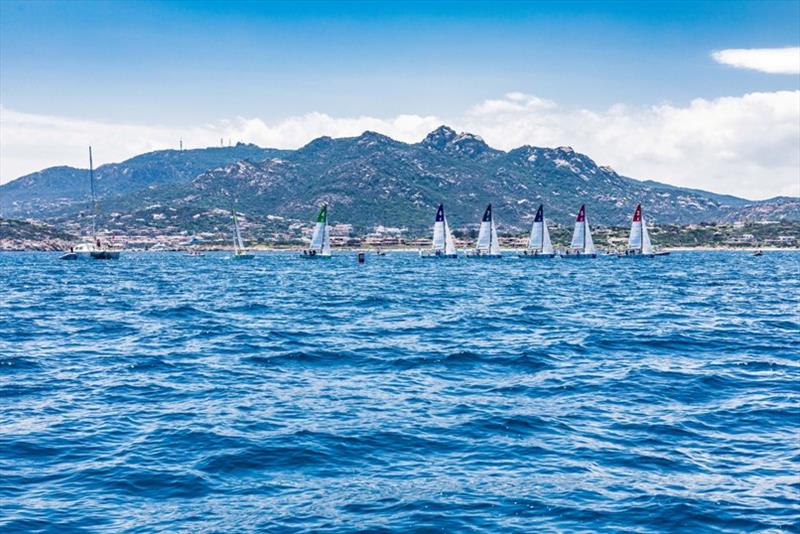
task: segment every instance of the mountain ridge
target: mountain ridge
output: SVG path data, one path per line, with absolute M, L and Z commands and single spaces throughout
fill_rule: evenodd
M 626 177 L 567 146 L 552 148 L 525 145 L 506 151 L 492 148 L 477 135 L 456 131 L 443 124 L 417 143 L 405 143 L 373 131 L 347 138 L 320 137 L 295 150 L 277 150 L 249 145 L 180 151 L 155 151 L 96 169 L 103 214 L 132 221 L 163 220 L 151 208 L 168 208 L 192 217 L 209 210 L 235 208 L 256 217 L 269 215 L 298 220 L 310 219 L 320 203 L 330 203 L 332 219 L 366 229 L 378 225 L 427 228 L 436 205 L 443 201 L 454 224 L 475 225 L 486 203 L 493 202 L 499 223 L 516 230 L 527 226 L 538 203 L 545 203 L 549 220 L 569 225 L 580 204 L 586 203 L 590 221 L 596 224 L 621 224 L 627 221 L 636 203 L 642 203 L 649 221 L 678 224 L 737 220 L 737 210 L 746 210 L 742 217 L 770 217 L 774 212 L 787 219 L 800 218 L 796 198 L 757 201 Z M 88 185 L 86 171 L 63 166 L 48 168 L 0 186 L 4 215 L 34 217 L 57 223 L 66 221 L 87 210 Z

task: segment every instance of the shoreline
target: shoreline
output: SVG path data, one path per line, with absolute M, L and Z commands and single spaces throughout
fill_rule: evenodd
M 753 252 L 757 251 L 768 252 L 800 252 L 800 247 L 726 247 L 698 246 L 696 247 L 665 247 L 659 250 L 663 252 L 711 252 L 715 251 L 724 252 Z M 117 249 L 121 252 L 130 253 L 185 253 L 194 251 L 206 253 L 221 252 L 231 252 L 231 248 L 216 248 L 188 247 L 181 248 L 157 250 L 137 249 Z M 372 247 L 335 247 L 332 251 L 352 253 L 362 252 L 373 253 L 377 250 L 386 253 L 408 253 L 426 249 L 423 247 L 382 248 Z M 305 248 L 285 247 L 250 247 L 247 251 L 259 253 L 279 253 L 284 252 L 301 253 Z M 58 253 L 66 252 L 60 249 L 30 248 L 22 248 L 20 249 L 0 249 L 0 253 L 27 252 Z M 505 248 L 500 251 L 507 255 L 515 254 L 524 249 L 518 248 Z M 466 247 L 458 251 L 468 250 L 473 247 Z M 608 251 L 598 250 L 599 255 Z

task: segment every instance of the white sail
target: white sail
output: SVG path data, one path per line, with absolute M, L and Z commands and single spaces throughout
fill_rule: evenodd
M 594 254 L 595 252 L 594 246 L 587 218 L 585 212 L 585 206 L 582 205 L 577 215 L 571 244 L 571 248 L 585 254 Z
M 487 253 L 491 250 L 492 246 L 493 232 L 493 226 L 492 207 L 490 203 L 486 208 L 481 221 L 478 238 L 476 246 L 477 251 Z
M 327 225 L 327 205 L 323 205 L 319 213 L 314 229 L 309 249 L 318 252 L 324 251 L 326 239 L 328 242 L 328 248 L 329 246 L 329 239 Z
M 329 256 L 331 253 L 330 234 L 328 225 L 326 220 L 323 229 L 323 235 L 321 255 L 325 256 Z
M 632 221 L 628 245 L 628 249 L 634 250 L 639 250 L 642 246 L 642 221 Z
M 535 216 L 529 239 L 529 250 L 540 252 L 544 254 L 553 254 L 553 249 L 543 212 L 543 205 L 540 205 Z
M 490 243 L 491 241 L 489 252 L 493 255 L 499 255 L 500 253 L 499 239 L 498 238 L 494 219 L 492 219 L 491 224 L 491 238 Z
M 593 241 L 588 221 L 588 217 L 584 222 L 585 226 L 585 246 L 583 252 L 586 254 L 595 254 L 596 252 Z
M 528 248 L 531 250 L 543 250 L 543 222 L 534 222 L 530 233 L 529 240 Z
M 632 220 L 630 231 L 628 247 L 629 250 L 640 250 L 642 247 L 642 229 L 643 223 L 641 211 L 641 206 L 637 204 Z
M 553 254 L 554 250 L 551 241 L 546 223 L 546 221 L 543 221 L 542 231 L 543 239 L 542 248 L 541 250 L 543 254 Z
M 483 221 L 481 223 L 476 248 L 481 251 L 488 251 L 491 245 L 491 221 Z
M 456 249 L 454 239 L 451 232 L 448 223 L 445 217 L 443 225 L 446 243 L 445 248 L 445 254 L 451 255 L 452 254 L 456 254 Z
M 325 223 L 316 223 L 312 236 L 311 243 L 309 248 L 315 250 L 321 250 L 323 243 L 323 236 L 325 227 Z
M 433 250 L 443 250 L 445 247 L 445 221 L 438 221 L 434 223 L 433 240 Z
M 584 250 L 585 238 L 585 227 L 586 229 L 585 221 L 576 221 L 575 225 L 572 239 L 571 244 L 572 249 L 580 250 Z
M 244 247 L 241 235 L 237 217 L 235 211 L 233 212 L 234 232 L 233 244 L 234 246 L 234 253 L 238 254 L 244 251 Z
M 641 220 L 641 250 L 643 254 L 653 254 L 653 250 L 648 231 L 646 225 L 644 217 L 642 215 Z

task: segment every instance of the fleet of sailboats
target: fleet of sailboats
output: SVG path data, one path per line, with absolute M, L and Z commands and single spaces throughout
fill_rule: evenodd
M 597 255 L 592 238 L 591 232 L 586 214 L 585 205 L 582 204 L 577 215 L 572 239 L 570 247 L 562 257 L 573 259 L 579 259 L 596 258 Z
M 478 238 L 475 249 L 467 252 L 467 257 L 476 258 L 500 258 L 501 254 L 499 244 L 496 227 L 492 212 L 492 205 L 488 203 L 481 221 Z
M 596 258 L 597 254 L 593 241 L 585 206 L 581 205 L 577 214 L 570 247 L 560 255 L 553 247 L 544 215 L 544 206 L 540 204 L 536 212 L 526 248 L 519 252 L 518 257 L 535 259 L 560 257 L 571 259 Z M 101 241 L 97 231 L 98 204 L 95 186 L 92 149 L 89 146 L 89 177 L 92 212 L 92 237 L 71 248 L 59 258 L 65 260 L 76 260 L 82 258 L 99 259 L 119 259 L 120 251 Z M 658 251 L 652 245 L 641 204 L 637 204 L 633 214 L 627 248 L 616 256 L 626 258 L 650 258 L 670 253 Z M 419 250 L 419 256 L 425 258 L 458 258 L 458 252 L 445 213 L 444 204 L 439 204 L 434 222 L 431 248 Z M 477 241 L 474 248 L 463 252 L 469 258 L 498 258 L 502 257 L 492 204 L 488 204 L 481 220 Z M 330 258 L 332 253 L 328 220 L 328 204 L 323 204 L 318 214 L 309 246 L 301 256 L 305 258 Z M 245 248 L 236 211 L 231 209 L 233 224 L 233 260 L 251 259 L 255 256 Z M 202 252 L 194 251 L 186 255 L 202 256 Z
M 241 235 L 241 232 L 237 216 L 235 210 L 231 210 L 233 222 L 233 245 L 234 253 L 231 259 L 236 260 L 248 260 L 254 258 L 254 254 L 250 253 L 245 249 Z
M 534 259 L 545 259 L 554 258 L 556 255 L 551 242 L 549 233 L 544 216 L 544 207 L 540 204 L 535 215 L 529 239 L 528 247 L 518 257 Z
M 438 207 L 433 228 L 433 239 L 431 249 L 419 251 L 420 257 L 429 258 L 457 258 L 457 253 L 454 240 L 445 216 L 444 205 L 440 204 Z
M 93 166 L 92 147 L 89 145 L 89 177 L 91 197 L 92 217 L 92 235 L 91 240 L 86 240 L 73 247 L 59 258 L 63 260 L 91 259 L 98 260 L 103 260 L 118 259 L 121 252 L 110 247 L 108 243 L 102 243 L 97 233 L 97 226 L 98 204 L 96 196 Z
M 330 234 L 328 224 L 328 208 L 327 204 L 323 204 L 317 217 L 316 223 L 314 228 L 310 245 L 308 249 L 303 252 L 303 257 L 311 259 L 322 258 L 331 258 Z

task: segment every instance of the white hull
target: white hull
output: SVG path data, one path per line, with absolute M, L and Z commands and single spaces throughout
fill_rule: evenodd
M 447 253 L 443 251 L 423 250 L 425 251 L 419 251 L 419 257 L 424 258 L 444 259 L 446 258 L 450 259 L 458 257 L 457 253 Z
M 471 259 L 499 259 L 503 256 L 499 253 L 494 253 L 479 251 L 468 251 L 464 256 Z
M 593 259 L 597 257 L 597 253 L 587 253 L 579 252 L 577 253 L 570 253 L 572 254 L 563 253 L 559 256 L 562 258 L 567 259 Z
M 528 259 L 551 259 L 556 257 L 556 253 L 545 253 L 538 251 L 528 251 L 526 250 L 519 254 L 518 253 L 518 257 Z
M 314 251 L 305 250 L 301 256 L 302 258 L 307 259 L 330 259 L 332 254 L 328 253 L 327 254 Z
M 61 259 L 99 260 L 119 259 L 120 255 L 120 251 L 104 250 L 93 250 L 89 251 L 77 251 L 63 255 Z
M 636 251 L 634 252 L 620 253 L 616 255 L 620 258 L 636 259 L 643 258 L 654 258 L 656 255 L 653 253 L 644 253 Z

